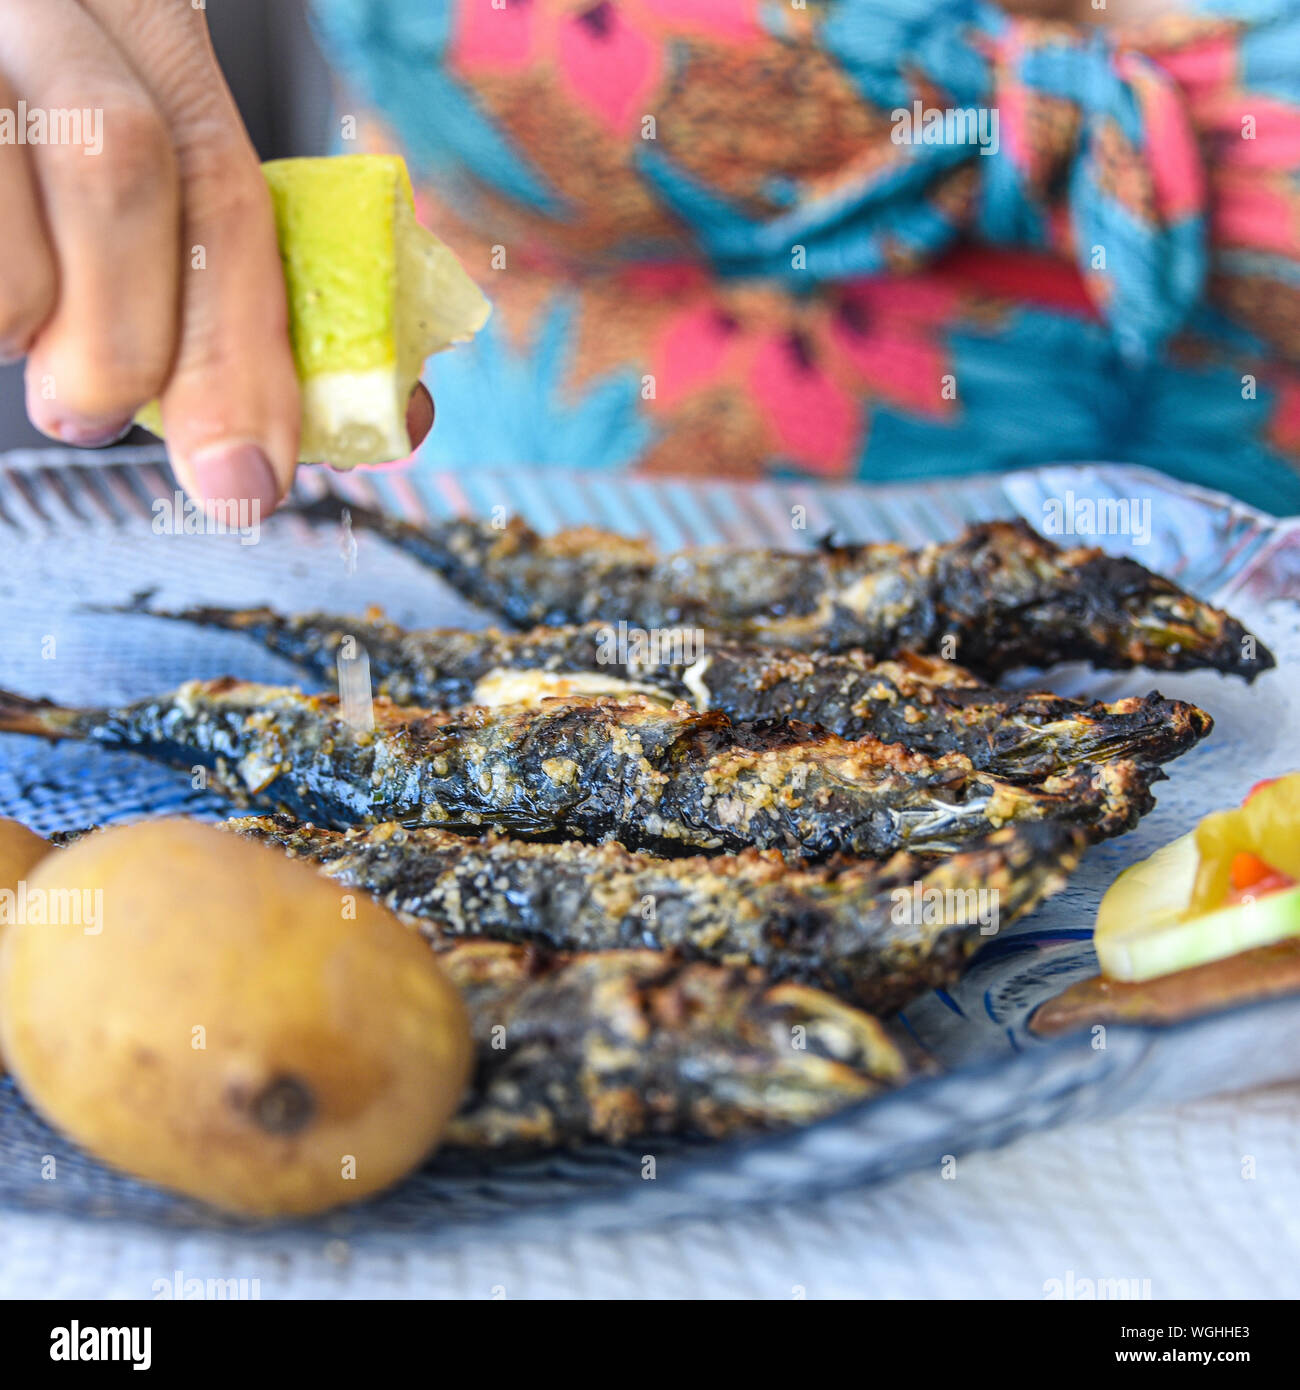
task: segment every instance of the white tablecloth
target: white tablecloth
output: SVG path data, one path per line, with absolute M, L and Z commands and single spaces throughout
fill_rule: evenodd
M 0 1215 L 0 1296 L 150 1298 L 159 1279 L 257 1279 L 260 1297 L 603 1298 L 789 1298 L 796 1297 L 1043 1298 L 1050 1280 L 1081 1290 L 1083 1280 L 1127 1280 L 1138 1292 L 1149 1279 L 1151 1297 L 1300 1298 L 1300 1085 L 1264 1090 L 1031 1136 L 1002 1151 L 963 1157 L 950 1181 L 931 1171 L 809 1203 L 776 1207 L 726 1219 L 541 1242 L 512 1240 L 507 1230 L 480 1232 L 437 1251 L 375 1252 L 327 1241 L 308 1251 L 256 1252 L 236 1234 L 213 1237 L 124 1230 L 45 1217 Z

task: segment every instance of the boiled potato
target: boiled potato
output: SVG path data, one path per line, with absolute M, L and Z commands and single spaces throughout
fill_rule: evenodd
M 471 1047 L 464 1005 L 421 939 L 376 904 L 273 850 L 196 822 L 165 820 L 101 832 L 47 857 L 29 880 L 29 892 L 44 892 L 51 923 L 16 922 L 0 949 L 0 1039 L 22 1093 L 48 1120 L 107 1163 L 232 1212 L 255 1215 L 307 1213 L 358 1200 L 394 1182 L 426 1157 L 458 1104 L 469 1072 Z
M 17 821 L 0 818 L 0 936 L 19 909 L 18 904 L 19 885 L 37 862 L 53 849 L 49 844 Z M 3 1052 L 0 1050 L 0 1075 L 6 1070 Z M 3 897 L 7 893 L 16 895 L 12 900 Z

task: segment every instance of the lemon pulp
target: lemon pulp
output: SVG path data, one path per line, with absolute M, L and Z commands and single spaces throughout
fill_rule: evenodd
M 397 156 L 357 155 L 272 161 L 262 166 L 272 197 L 287 294 L 290 338 L 303 401 L 299 460 L 344 467 L 402 459 L 412 449 L 405 422 L 406 404 L 428 355 L 469 339 L 485 324 L 491 307 L 450 250 L 417 222 L 411 187 L 403 159 Z M 139 413 L 139 422 L 161 436 L 161 415 L 156 401 Z

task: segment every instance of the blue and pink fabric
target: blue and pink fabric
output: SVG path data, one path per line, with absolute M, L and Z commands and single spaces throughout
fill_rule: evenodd
M 404 149 L 426 219 L 457 251 L 497 308 L 477 343 L 429 364 L 439 422 L 420 454 L 440 466 L 535 463 L 741 476 L 778 472 L 884 480 L 1076 459 L 1144 462 L 1281 512 L 1300 512 L 1300 4 L 1295 0 L 1212 0 L 1132 26 L 1086 27 L 1015 16 L 973 0 L 316 0 L 317 23 L 363 147 Z

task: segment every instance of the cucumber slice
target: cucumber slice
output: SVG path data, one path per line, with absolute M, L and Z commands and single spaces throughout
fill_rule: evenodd
M 1197 872 L 1198 856 L 1195 831 L 1173 841 L 1120 874 L 1103 897 L 1096 920 L 1095 939 L 1099 952 L 1105 940 L 1115 934 L 1126 934 L 1139 925 L 1154 925 L 1179 918 L 1188 908 Z
M 1142 982 L 1300 935 L 1300 887 L 1264 895 L 1254 901 L 1189 918 L 1135 919 L 1127 931 L 1115 927 L 1094 941 L 1103 974 L 1118 981 Z

